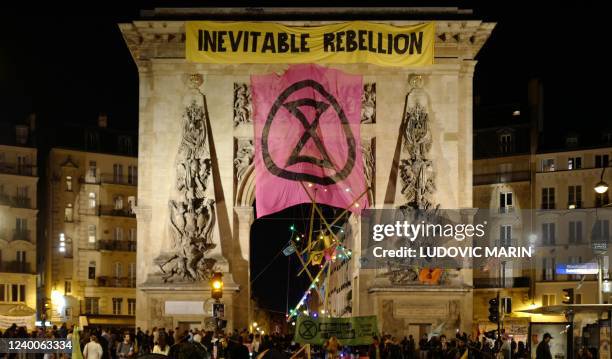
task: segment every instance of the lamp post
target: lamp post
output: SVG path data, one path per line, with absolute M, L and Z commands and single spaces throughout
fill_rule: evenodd
M 597 252 L 598 275 L 598 303 L 603 305 L 603 274 L 604 276 L 602 265 L 602 252 L 598 253 Z M 598 194 L 603 194 L 607 192 L 609 188 L 608 183 L 604 181 L 604 176 L 606 169 L 612 164 L 612 160 L 608 163 L 606 165 L 605 163 L 601 173 L 600 180 L 594 187 L 594 191 Z M 596 222 L 597 220 L 597 211 L 596 213 Z M 607 242 L 606 245 L 607 248 Z

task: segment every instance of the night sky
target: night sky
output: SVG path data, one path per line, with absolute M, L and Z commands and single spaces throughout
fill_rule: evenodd
M 185 7 L 194 3 L 168 2 L 135 2 L 125 7 L 82 9 L 81 13 L 57 13 L 31 9 L 19 15 L 2 14 L 0 21 L 0 121 L 20 121 L 32 112 L 37 112 L 40 127 L 53 126 L 61 122 L 94 123 L 99 112 L 108 112 L 110 127 L 136 130 L 138 125 L 138 82 L 137 71 L 116 24 L 139 18 L 139 10 L 162 6 Z M 604 31 L 603 9 L 585 5 L 561 6 L 546 1 L 547 7 L 534 6 L 534 2 L 469 2 L 402 2 L 401 6 L 440 5 L 474 9 L 474 18 L 499 23 L 477 58 L 474 91 L 481 108 L 508 105 L 525 106 L 528 80 L 536 76 L 544 82 L 545 112 L 545 132 L 553 136 L 571 129 L 598 128 L 611 125 L 610 117 L 604 109 L 607 99 L 608 70 L 607 39 L 608 31 Z M 257 221 L 253 228 L 252 277 L 258 275 L 276 255 L 289 238 L 288 226 L 295 220 L 285 218 L 299 217 L 304 208 L 297 207 L 283 212 L 266 221 Z M 287 278 L 287 259 L 280 254 L 255 282 L 254 292 L 263 307 L 284 312 Z M 293 271 L 290 294 L 292 306 L 301 294 L 304 283 L 295 280 Z M 234 2 L 209 2 L 198 2 L 212 6 L 245 5 Z M 291 1 L 291 6 L 316 5 L 316 3 Z M 354 2 L 338 1 L 335 6 L 355 6 Z M 487 118 L 478 118 L 477 127 L 487 126 Z M 376 1 L 377 5 L 398 6 L 394 3 Z M 258 7 L 273 4 L 258 2 Z M 259 241 L 265 242 L 266 246 L 258 245 Z

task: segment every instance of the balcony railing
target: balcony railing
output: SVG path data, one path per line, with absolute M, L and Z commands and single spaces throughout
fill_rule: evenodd
M 0 173 L 19 175 L 28 176 L 37 176 L 37 167 L 32 165 L 21 165 L 9 163 L 0 163 Z
M 121 277 L 105 276 L 101 276 L 96 278 L 96 283 L 98 287 L 105 287 L 128 288 L 136 288 L 136 281 L 134 277 Z
M 130 217 L 134 218 L 137 216 L 131 210 L 127 209 L 116 209 L 115 207 L 111 206 L 100 206 L 100 207 L 99 211 L 100 215 L 114 216 L 125 217 Z
M 11 273 L 15 273 L 34 274 L 33 267 L 32 269 L 31 263 L 14 261 L 4 261 L 0 263 L 0 272 Z
M 522 181 L 526 181 L 530 180 L 530 171 L 516 171 L 514 172 L 505 172 L 485 174 L 478 174 L 473 176 L 473 185 L 480 185 L 502 183 L 517 182 Z
M 96 243 L 96 250 L 120 251 L 124 251 L 135 252 L 136 250 L 136 241 L 130 240 L 98 240 Z
M 120 176 L 112 174 L 103 174 L 99 177 L 101 177 L 101 182 L 105 184 L 114 184 L 127 185 L 136 186 L 137 184 L 137 177 L 135 176 L 129 177 L 131 176 Z
M 17 230 L 13 230 L 13 234 L 12 239 L 14 240 L 18 240 L 31 241 L 31 232 L 30 230 L 26 230 L 21 229 Z
M 503 288 L 530 288 L 530 277 L 517 277 L 503 278 L 497 277 L 499 278 L 473 278 L 474 288 L 480 289 Z
M 20 196 L 15 196 L 13 197 L 12 198 L 13 206 L 17 208 L 32 208 L 31 198 Z
M 31 198 L 20 196 L 12 196 L 12 197 L 6 194 L 0 194 L 0 205 L 4 205 L 13 207 L 18 208 L 33 208 Z
M 514 213 L 515 209 L 515 207 L 513 206 L 504 206 L 499 208 L 499 213 L 502 214 L 507 214 Z

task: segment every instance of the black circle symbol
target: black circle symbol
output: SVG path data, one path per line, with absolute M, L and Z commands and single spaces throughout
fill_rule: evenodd
M 313 321 L 308 319 L 304 319 L 306 320 L 301 321 L 298 331 L 301 337 L 307 340 L 309 340 L 313 338 L 317 335 L 318 331 L 318 329 L 317 324 Z
M 266 167 L 271 173 L 279 177 L 295 181 L 305 181 L 325 185 L 330 185 L 343 180 L 350 174 L 355 164 L 356 154 L 356 148 L 355 139 L 344 111 L 334 96 L 327 92 L 321 84 L 311 79 L 296 82 L 285 89 L 278 97 L 272 105 L 262 132 L 261 144 L 263 160 Z M 330 175 L 321 177 L 307 173 L 301 173 L 287 170 L 278 166 L 270 155 L 268 144 L 271 126 L 281 106 L 285 108 L 300 121 L 304 128 L 304 132 L 284 167 L 300 162 L 307 162 L 319 167 L 332 169 L 336 171 Z M 320 117 L 330 106 L 334 109 L 342 126 L 348 148 L 347 159 L 341 170 L 335 167 L 323 144 L 322 140 L 316 132 Z M 318 101 L 312 98 L 304 98 L 294 101 L 286 102 L 287 98 L 297 91 L 306 87 L 310 87 L 319 93 L 327 102 Z M 299 155 L 306 142 L 311 138 L 320 153 L 321 158 Z M 310 124 L 300 109 L 301 106 L 309 106 L 315 109 L 315 117 Z

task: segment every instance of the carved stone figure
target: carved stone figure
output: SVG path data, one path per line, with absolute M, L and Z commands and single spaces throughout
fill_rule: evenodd
M 363 158 L 365 176 L 366 182 L 370 188 L 369 192 L 369 197 L 372 201 L 374 200 L 373 191 L 375 187 L 374 180 L 375 160 L 373 148 L 373 144 L 369 141 L 362 141 L 362 146 L 361 146 Z
M 253 160 L 254 152 L 253 139 L 239 139 L 237 142 L 237 148 L 234 161 L 234 165 L 236 170 L 236 183 L 240 183 L 244 175 L 248 168 L 251 164 Z
M 436 207 L 430 198 L 435 191 L 435 175 L 432 161 L 428 158 L 432 143 L 432 139 L 428 121 L 429 119 L 426 108 L 417 101 L 413 106 L 408 107 L 404 120 L 404 130 L 402 134 L 403 143 L 402 148 L 402 154 L 399 165 L 399 174 L 401 182 L 401 193 L 405 198 L 406 202 L 403 206 L 421 210 L 429 210 Z
M 178 198 L 169 200 L 170 225 L 172 240 L 172 254 L 159 263 L 164 281 L 197 281 L 209 278 L 216 261 L 206 257 L 207 252 L 216 247 L 212 240 L 212 231 L 216 222 L 215 203 L 214 199 L 207 197 L 206 193 L 212 168 L 208 143 L 206 113 L 203 106 L 198 104 L 195 100 L 184 110 L 182 129 L 182 138 L 177 155 L 176 166 L 177 170 L 176 187 Z
M 250 87 L 245 83 L 234 83 L 234 100 L 233 104 L 234 110 L 234 127 L 237 127 L 238 125 L 250 123 L 252 122 L 252 111 L 251 96 Z
M 361 123 L 375 123 L 376 117 L 376 83 L 365 83 L 363 86 L 363 92 L 361 102 L 362 102 L 361 115 Z

